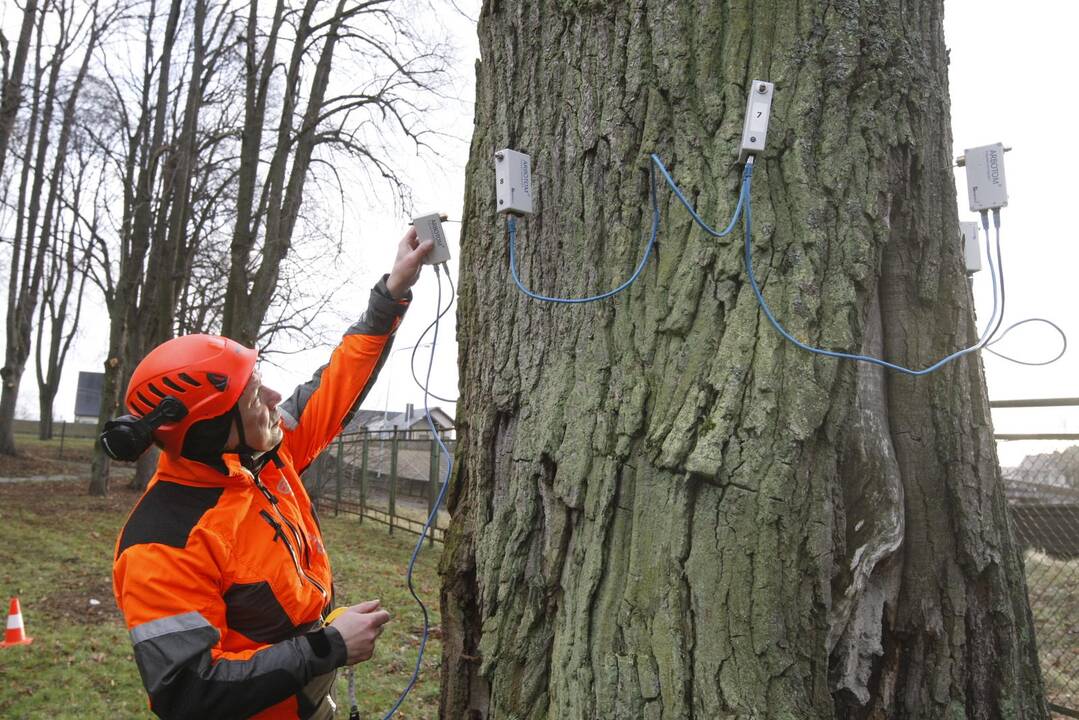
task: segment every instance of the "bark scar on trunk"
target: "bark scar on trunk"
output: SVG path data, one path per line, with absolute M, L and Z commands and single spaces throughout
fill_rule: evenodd
M 856 369 L 856 397 L 840 459 L 838 475 L 844 510 L 837 532 L 845 533 L 835 555 L 837 565 L 833 568 L 832 605 L 829 615 L 828 649 L 831 661 L 833 690 L 849 692 L 862 706 L 870 699 L 869 684 L 876 658 L 883 654 L 882 638 L 884 605 L 896 602 L 899 579 L 895 566 L 884 562 L 901 546 L 904 537 L 903 484 L 891 437 L 883 368 L 866 363 L 858 363 Z M 873 292 L 861 351 L 878 358 L 883 350 L 880 294 Z

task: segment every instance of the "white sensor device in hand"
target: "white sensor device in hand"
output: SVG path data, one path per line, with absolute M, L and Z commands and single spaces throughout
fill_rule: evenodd
M 758 80 L 753 80 L 749 92 L 743 129 L 739 159 L 739 163 L 745 163 L 750 156 L 758 154 L 764 150 L 774 89 L 774 83 Z
M 1008 204 L 1003 161 L 1005 147 L 1000 143 L 978 147 L 964 150 L 964 154 L 970 210 L 975 212 L 1004 207 Z
M 960 221 L 961 238 L 963 243 L 966 271 L 969 276 L 982 269 L 980 253 L 978 222 L 974 222 Z
M 532 214 L 533 210 L 530 174 L 530 156 L 508 148 L 495 152 L 496 198 L 496 213 Z
M 450 259 L 449 247 L 442 226 L 442 217 L 438 212 L 413 218 L 413 224 L 417 233 L 417 238 L 420 242 L 433 241 L 434 245 L 430 252 L 424 257 L 424 264 L 433 265 L 444 263 Z

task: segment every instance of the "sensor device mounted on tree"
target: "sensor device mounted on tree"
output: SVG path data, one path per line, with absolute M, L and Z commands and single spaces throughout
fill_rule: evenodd
M 774 83 L 760 80 L 752 80 L 748 97 L 740 149 L 739 163 L 744 164 L 749 158 L 763 151 L 765 146 L 774 88 Z
M 560 297 L 533 292 L 522 281 L 518 273 L 516 244 L 517 236 L 517 216 L 532 213 L 532 197 L 530 179 L 530 159 L 528 155 L 511 149 L 504 149 L 495 153 L 497 214 L 505 214 L 508 239 L 509 268 L 512 279 L 523 294 L 535 300 L 563 304 L 580 304 L 593 302 L 613 297 L 632 285 L 641 274 L 655 246 L 659 223 L 659 210 L 655 196 L 655 171 L 651 172 L 653 219 L 650 237 L 642 257 L 631 276 L 612 290 L 582 297 Z M 658 159 L 653 155 L 653 160 L 658 163 Z
M 971 222 L 963 221 L 959 222 L 961 233 L 961 239 L 963 243 L 966 271 L 968 275 L 972 275 L 982 269 L 979 245 L 979 241 L 978 222 L 969 221 Z
M 965 166 L 970 210 L 976 212 L 998 209 L 1007 206 L 1007 193 L 1003 159 L 1006 149 L 1001 142 L 964 150 L 962 161 Z
M 527 215 L 533 213 L 532 192 L 530 177 L 530 157 L 526 154 L 510 149 L 504 149 L 495 152 L 496 198 L 496 213 L 503 214 Z
M 450 254 L 448 244 L 442 226 L 444 216 L 438 213 L 431 213 L 414 218 L 412 223 L 416 230 L 417 238 L 420 243 L 429 241 L 433 242 L 433 247 L 423 260 L 424 264 L 431 265 L 437 265 L 450 261 Z

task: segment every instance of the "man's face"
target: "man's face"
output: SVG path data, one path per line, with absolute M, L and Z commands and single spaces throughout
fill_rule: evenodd
M 283 432 L 280 426 L 280 417 L 276 409 L 282 397 L 279 393 L 262 385 L 260 372 L 255 370 L 238 402 L 238 406 L 243 423 L 243 427 L 246 444 L 259 453 L 273 449 L 282 439 Z M 234 445 L 239 439 L 234 428 L 232 437 Z

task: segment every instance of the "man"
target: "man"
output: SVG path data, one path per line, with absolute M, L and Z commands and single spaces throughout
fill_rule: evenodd
M 153 441 L 163 449 L 156 472 L 119 535 L 114 562 L 114 593 L 129 628 L 136 662 L 154 712 L 164 718 L 327 718 L 333 715 L 332 689 L 336 668 L 369 659 L 389 614 L 375 600 L 350 607 L 328 625 L 323 623 L 333 606 L 332 575 L 318 523 L 299 476 L 349 420 L 371 386 L 388 353 L 430 243 L 419 245 L 413 228 L 402 239 L 392 271 L 373 288 L 366 313 L 346 334 L 326 365 L 286 400 L 260 383 L 256 352 L 223 337 L 198 335 L 175 338 L 154 349 L 135 369 L 125 399 L 132 414 L 108 423 L 100 439 L 109 454 L 122 459 L 137 457 Z

